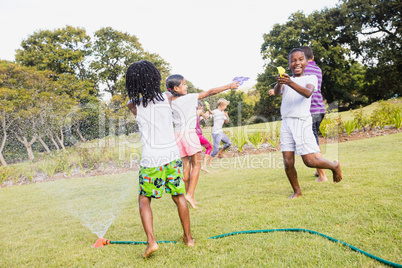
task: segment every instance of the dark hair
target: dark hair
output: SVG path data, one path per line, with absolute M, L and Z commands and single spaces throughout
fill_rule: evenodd
M 288 60 L 290 60 L 291 55 L 296 52 L 303 52 L 303 53 L 305 56 L 307 60 L 306 54 L 303 49 L 299 48 L 295 48 L 293 49 L 292 49 L 288 55 Z
M 168 77 L 166 81 L 166 87 L 171 94 L 175 97 L 179 97 L 184 95 L 184 94 L 179 93 L 174 90 L 174 87 L 178 87 L 182 84 L 181 83 L 184 78 L 182 75 L 178 74 L 173 74 Z
M 302 49 L 304 51 L 305 55 L 308 60 L 312 60 L 314 56 L 313 53 L 312 49 L 310 47 L 306 46 L 303 46 L 299 48 Z
M 198 105 L 202 106 L 203 108 L 204 104 L 200 101 L 198 101 Z
M 155 100 L 160 101 L 164 100 L 160 87 L 161 77 L 160 73 L 153 63 L 145 60 L 141 60 L 133 63 L 128 68 L 126 74 L 126 87 L 127 93 L 131 101 L 137 106 L 141 104 L 146 107 L 151 100 L 155 104 Z

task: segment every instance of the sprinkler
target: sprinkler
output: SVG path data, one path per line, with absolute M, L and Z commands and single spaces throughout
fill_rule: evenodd
M 104 246 L 110 244 L 110 240 L 107 240 L 103 238 L 98 238 L 98 239 L 92 246 L 92 248 L 99 248 Z

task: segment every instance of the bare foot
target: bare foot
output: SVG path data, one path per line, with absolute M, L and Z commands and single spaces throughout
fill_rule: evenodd
M 339 161 L 336 160 L 333 162 L 337 163 L 337 166 L 333 172 L 332 170 L 333 174 L 333 179 L 334 183 L 337 183 L 341 181 L 342 179 L 342 175 L 341 166 L 339 162 Z
M 148 244 L 146 249 L 144 253 L 142 255 L 143 258 L 145 258 L 149 256 L 154 252 L 158 250 L 159 247 L 157 243 L 153 244 L 152 245 Z
M 289 197 L 287 198 L 290 199 L 296 198 L 302 195 L 301 191 L 300 193 L 295 192 Z
M 200 203 L 194 199 L 194 203 L 197 205 L 202 204 Z
M 195 245 L 195 241 L 192 237 L 189 239 L 185 236 L 183 236 L 183 240 L 186 245 L 186 246 L 191 247 Z
M 227 158 L 227 156 L 226 155 L 222 153 L 223 154 L 218 154 L 218 158 Z
M 201 167 L 201 171 L 202 170 L 207 173 L 210 173 L 209 169 L 208 171 L 206 167 Z
M 191 198 L 186 195 L 185 196 L 186 201 L 190 204 L 193 209 L 196 209 L 197 208 L 196 203 L 194 198 Z
M 324 182 L 328 181 L 327 177 L 322 177 L 324 178 L 319 177 L 314 181 L 317 182 Z

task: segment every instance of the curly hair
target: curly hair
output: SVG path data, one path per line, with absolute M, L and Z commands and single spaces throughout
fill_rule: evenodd
M 155 103 L 155 101 L 163 101 L 164 99 L 160 87 L 161 80 L 161 76 L 159 71 L 154 64 L 150 62 L 145 60 L 141 60 L 133 63 L 128 67 L 126 74 L 126 87 L 127 93 L 131 101 L 137 106 L 141 104 L 145 107 L 151 102 Z
M 288 60 L 290 60 L 291 55 L 296 52 L 302 52 L 305 56 L 305 57 L 307 61 L 306 52 L 301 48 L 295 48 L 293 49 L 292 49 L 288 55 Z
M 173 74 L 168 77 L 166 81 L 166 87 L 171 94 L 175 97 L 179 97 L 184 95 L 180 93 L 179 93 L 174 90 L 174 87 L 179 87 L 181 83 L 184 78 L 182 75 L 178 74 Z

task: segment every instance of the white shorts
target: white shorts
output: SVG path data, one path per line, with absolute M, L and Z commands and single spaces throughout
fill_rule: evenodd
M 281 152 L 287 151 L 291 151 L 295 152 L 299 156 L 308 154 L 312 153 L 316 153 L 321 152 L 317 144 L 314 134 L 312 130 L 312 117 L 302 119 L 298 118 L 283 118 L 282 120 L 280 138 Z

